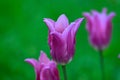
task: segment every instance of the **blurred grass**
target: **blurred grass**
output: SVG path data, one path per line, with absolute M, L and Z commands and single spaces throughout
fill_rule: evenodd
M 24 61 L 25 58 L 32 57 L 37 59 L 39 55 L 40 50 L 42 50 L 46 52 L 49 57 L 50 57 L 49 51 L 49 47 L 47 43 L 47 36 L 48 30 L 46 26 L 43 21 L 43 18 L 48 17 L 46 18 L 51 18 L 55 20 L 57 19 L 59 15 L 64 14 L 62 13 L 66 14 L 70 21 L 71 22 L 80 17 L 83 17 L 82 13 L 86 11 L 89 12 L 93 9 L 100 11 L 105 7 L 108 9 L 108 13 L 112 11 L 116 12 L 116 17 L 114 17 L 113 22 L 113 30 L 111 42 L 108 48 L 104 51 L 105 65 L 105 70 L 106 80 L 120 80 L 120 59 L 117 58 L 117 56 L 120 52 L 120 21 L 119 23 L 120 17 L 120 8 L 119 10 L 120 5 L 120 1 L 118 0 L 1 0 L 0 3 L 0 80 L 35 80 L 35 76 L 33 67 L 26 63 Z M 89 45 L 88 39 L 87 32 L 85 29 L 85 20 L 84 20 L 81 25 L 81 26 L 78 31 L 76 38 L 77 42 L 76 43 L 76 50 L 75 55 L 72 62 L 67 66 L 68 70 L 67 69 L 68 72 L 69 80 L 101 80 L 100 78 L 101 76 L 100 71 L 99 56 L 97 52 Z M 61 80 L 63 80 L 61 68 L 58 64 L 60 71 L 61 76 Z

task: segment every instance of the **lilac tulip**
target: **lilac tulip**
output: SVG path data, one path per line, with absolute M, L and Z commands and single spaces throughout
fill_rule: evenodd
M 36 74 L 36 80 L 59 80 L 59 75 L 57 67 L 55 62 L 54 61 L 50 61 L 47 57 L 45 53 L 41 51 L 41 53 L 38 61 L 34 59 L 31 58 L 25 59 L 25 61 L 32 65 L 34 67 Z
M 86 11 L 83 15 L 86 17 L 87 21 L 86 27 L 89 33 L 89 40 L 92 45 L 96 48 L 100 50 L 104 49 L 109 43 L 111 38 L 112 28 L 112 21 L 111 23 L 112 18 L 116 15 L 114 14 L 116 13 L 112 12 L 108 15 L 107 15 L 105 7 L 102 12 L 103 13 L 99 13 L 96 11 L 92 11 L 92 14 L 87 13 Z
M 80 18 L 70 24 L 69 23 L 68 19 L 67 18 L 63 13 L 57 20 L 56 22 L 51 19 L 47 18 L 44 19 L 44 21 L 46 24 L 49 30 L 48 39 L 48 43 L 50 47 L 51 51 L 51 55 L 53 59 L 54 60 L 58 63 L 63 64 L 63 65 L 69 62 L 73 57 L 75 50 L 75 36 L 80 24 L 81 24 L 81 23 L 83 19 L 84 18 Z

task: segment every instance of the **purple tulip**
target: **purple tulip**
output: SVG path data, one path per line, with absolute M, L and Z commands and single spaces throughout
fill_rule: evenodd
M 75 50 L 75 36 L 81 22 L 82 22 L 83 18 L 80 18 L 70 24 L 69 23 L 68 19 L 67 18 L 63 13 L 58 19 L 56 22 L 51 19 L 45 18 L 44 21 L 46 24 L 49 30 L 48 43 L 50 47 L 51 51 L 51 55 L 53 59 L 54 60 L 58 63 L 62 64 L 63 65 L 69 62 L 72 58 L 74 54 Z
M 35 70 L 36 74 L 36 80 L 59 80 L 59 75 L 57 67 L 55 62 L 54 61 L 50 61 L 47 57 L 45 53 L 41 51 L 41 53 L 38 61 L 34 59 L 30 58 L 32 59 L 29 58 L 24 60 L 33 66 Z
M 103 13 L 99 13 L 96 11 L 92 11 L 92 14 L 90 14 L 85 12 L 83 15 L 86 17 L 87 21 L 86 27 L 89 33 L 89 40 L 92 45 L 96 48 L 100 50 L 104 49 L 109 43 L 111 38 L 112 28 L 112 22 L 111 21 L 112 19 L 115 15 L 115 13 L 113 12 L 111 12 L 108 16 L 106 12 L 108 11 L 104 8 L 102 12 Z

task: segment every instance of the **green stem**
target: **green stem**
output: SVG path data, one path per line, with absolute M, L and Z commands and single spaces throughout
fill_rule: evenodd
M 102 80 L 105 80 L 104 71 L 104 62 L 103 51 L 101 50 L 99 50 L 100 60 L 101 72 Z
M 67 80 L 67 74 L 66 69 L 66 65 L 62 65 L 63 74 L 64 76 L 64 80 Z

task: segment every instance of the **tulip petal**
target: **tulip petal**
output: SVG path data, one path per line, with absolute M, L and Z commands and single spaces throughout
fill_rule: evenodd
M 54 27 L 55 23 L 52 19 L 47 18 L 43 18 L 45 19 L 43 20 L 46 24 L 49 30 L 50 31 L 54 31 Z
M 111 12 L 108 16 L 108 20 L 111 20 L 116 14 L 113 12 Z
M 67 38 L 67 50 L 69 54 L 68 56 L 71 57 L 73 56 L 75 49 L 75 36 L 73 31 L 73 27 L 76 25 L 74 25 L 70 30 L 68 33 Z
M 53 75 L 53 72 L 52 72 L 50 67 L 48 66 L 47 66 L 43 68 L 41 72 L 41 78 L 40 76 L 41 80 L 58 80 L 54 78 L 57 77 Z
M 61 24 L 62 22 L 63 26 L 63 27 L 67 27 L 69 24 L 68 18 L 67 18 L 65 14 L 62 14 L 58 19 L 56 23 Z
M 107 9 L 105 8 L 103 8 L 102 13 L 105 13 L 106 15 Z
M 106 40 L 105 45 L 107 45 L 110 40 L 111 36 L 112 28 L 112 21 L 111 23 L 112 18 L 116 15 L 114 14 L 116 13 L 112 12 L 108 15 L 108 18 L 106 24 L 106 32 L 105 30 Z
M 78 19 L 74 22 L 73 22 L 67 27 L 63 33 L 64 38 L 69 32 L 71 29 L 74 33 L 74 35 L 75 35 L 80 25 L 84 18 L 80 18 Z
M 91 21 L 91 15 L 89 13 L 85 12 L 82 14 L 86 17 L 84 18 L 87 18 L 87 20 Z
M 34 59 L 30 58 L 32 59 L 29 58 L 24 60 L 26 61 L 25 62 L 29 63 L 30 64 L 35 68 L 37 65 L 38 61 Z
M 33 66 L 36 74 L 36 80 L 40 80 L 40 72 L 39 72 L 42 66 L 39 66 L 39 62 L 37 60 L 34 59 L 25 59 L 26 62 L 27 62 Z M 39 66 L 39 67 L 38 66 Z
M 92 12 L 92 16 L 95 16 L 100 14 L 96 11 L 94 10 L 90 11 Z
M 56 31 L 61 32 L 61 34 L 64 30 L 69 24 L 67 17 L 63 14 L 58 18 L 58 19 L 55 24 L 55 27 Z
M 49 64 L 50 67 L 57 67 L 57 63 L 55 61 L 51 60 Z
M 74 54 L 74 48 L 75 48 L 75 36 L 76 36 L 76 33 L 80 25 L 80 24 L 82 22 L 83 18 L 77 19 L 76 21 L 70 24 L 70 26 L 68 27 L 68 29 L 66 29 L 66 31 L 64 32 L 64 35 L 66 35 L 66 42 L 67 42 L 67 50 L 69 54 L 68 57 L 71 58 L 73 55 Z M 64 37 L 65 37 L 65 36 Z
M 80 25 L 84 18 L 80 18 L 75 21 L 75 25 L 73 31 L 74 29 L 74 35 L 75 35 L 77 31 L 80 26 Z
M 92 29 L 93 23 L 93 18 L 92 20 L 93 16 L 92 16 L 88 13 L 86 12 L 84 13 L 83 14 L 87 20 L 86 29 L 89 31 L 93 30 Z M 88 32 L 90 33 L 92 32 Z
M 52 32 L 54 33 L 51 33 L 52 38 L 51 42 L 52 42 L 51 52 L 52 50 L 51 54 L 54 60 L 61 62 L 61 61 L 66 54 L 65 50 L 66 52 L 65 48 L 66 50 L 66 45 L 64 39 L 63 41 L 62 35 L 56 32 Z
M 72 22 L 64 31 L 62 35 L 64 40 L 67 40 L 68 36 L 67 38 L 69 32 L 70 32 L 73 27 L 75 24 L 75 22 Z
M 47 64 L 50 62 L 50 61 L 47 56 L 42 50 L 40 53 L 39 61 L 41 65 L 42 63 Z
M 50 65 L 53 76 L 54 74 L 54 79 L 57 80 L 59 80 L 59 72 L 55 63 L 53 63 Z

